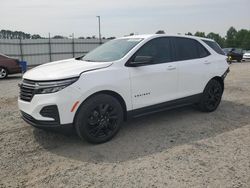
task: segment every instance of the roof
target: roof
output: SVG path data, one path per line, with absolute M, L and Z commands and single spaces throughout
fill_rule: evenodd
M 171 36 L 172 37 L 182 37 L 195 39 L 204 40 L 210 41 L 214 41 L 214 40 L 207 38 L 194 36 L 186 35 L 178 35 L 174 34 L 176 35 L 168 34 L 144 34 L 140 35 L 135 35 L 123 37 L 121 38 L 141 38 L 145 39 L 150 38 L 154 38 L 158 36 L 162 36 L 167 37 Z

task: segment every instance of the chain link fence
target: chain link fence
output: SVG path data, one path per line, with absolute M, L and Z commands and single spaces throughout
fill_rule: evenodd
M 28 66 L 32 66 L 42 64 L 48 62 L 75 57 L 83 55 L 92 50 L 100 45 L 99 39 L 53 39 L 47 38 L 49 39 L 0 39 L 0 53 L 4 54 L 11 57 L 16 58 L 22 61 L 27 61 Z M 102 40 L 102 43 L 106 42 L 108 40 Z

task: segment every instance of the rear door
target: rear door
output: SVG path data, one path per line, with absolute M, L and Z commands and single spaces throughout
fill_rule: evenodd
M 203 90 L 209 79 L 209 76 L 212 69 L 211 66 L 211 61 L 209 57 L 210 54 L 207 49 L 203 46 L 197 40 L 188 38 L 180 37 L 176 37 L 171 39 L 174 46 L 175 52 L 175 59 L 178 63 L 179 71 L 179 86 L 178 90 L 181 98 L 198 94 L 203 92 Z

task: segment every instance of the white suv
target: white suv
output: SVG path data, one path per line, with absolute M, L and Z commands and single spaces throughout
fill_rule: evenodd
M 19 106 L 23 119 L 30 124 L 39 128 L 45 128 L 60 127 L 64 125 L 69 125 L 73 126 L 80 137 L 92 143 L 101 143 L 110 140 L 119 130 L 123 121 L 131 117 L 135 117 L 175 107 L 186 105 L 195 104 L 203 111 L 210 112 L 215 110 L 220 103 L 224 88 L 224 78 L 229 70 L 229 66 L 223 52 L 216 42 L 209 39 L 186 36 L 159 35 L 141 35 L 125 37 L 113 40 L 106 43 L 95 49 L 83 57 L 54 62 L 39 66 L 25 73 L 20 88 L 20 95 L 18 101 Z

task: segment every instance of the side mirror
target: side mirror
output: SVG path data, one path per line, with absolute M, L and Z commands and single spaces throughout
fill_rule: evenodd
M 151 64 L 153 61 L 153 57 L 151 56 L 136 56 L 133 61 L 130 62 L 130 65 L 134 67 L 146 65 Z

